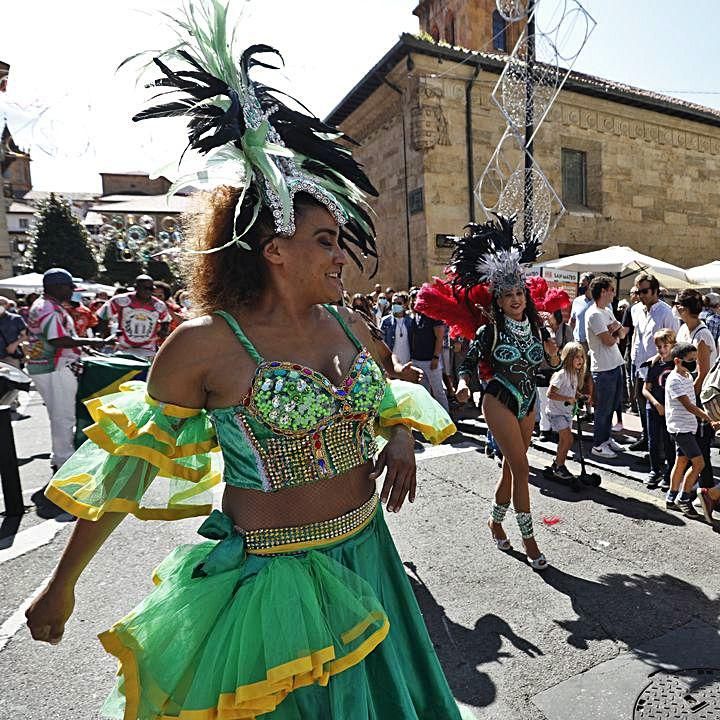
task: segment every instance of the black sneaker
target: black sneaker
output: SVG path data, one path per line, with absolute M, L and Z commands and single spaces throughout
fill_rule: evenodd
M 664 492 L 667 492 L 670 488 L 670 484 L 669 480 L 664 479 L 659 483 L 658 488 Z
M 651 471 L 648 475 L 643 482 L 645 486 L 649 489 L 654 489 L 658 487 L 660 483 L 660 477 L 659 473 L 653 472 Z
M 577 479 L 575 477 L 564 465 L 554 468 L 554 472 L 555 476 L 569 483 Z
M 701 517 L 693 505 L 691 500 L 677 500 L 676 504 L 681 512 L 687 517 L 694 518 L 698 518 Z
M 642 438 L 627 446 L 630 451 L 643 451 L 648 449 L 648 444 L 646 439 Z
M 666 498 L 666 509 L 669 510 L 680 511 L 681 509 L 678 504 L 677 501 L 673 500 L 667 500 Z

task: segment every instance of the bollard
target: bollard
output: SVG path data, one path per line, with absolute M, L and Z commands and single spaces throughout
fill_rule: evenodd
M 11 407 L 6 405 L 0 405 L 0 477 L 5 509 L 4 516 L 20 516 L 24 514 L 24 507 L 13 432 L 11 421 Z

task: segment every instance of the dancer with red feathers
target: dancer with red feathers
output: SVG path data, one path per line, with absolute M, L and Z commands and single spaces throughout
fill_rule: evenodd
M 534 570 L 544 570 L 549 564 L 535 541 L 530 510 L 528 451 L 535 420 L 536 386 L 536 370 L 544 358 L 552 369 L 560 367 L 557 345 L 539 319 L 538 309 L 552 311 L 570 301 L 564 291 L 549 290 L 543 278 L 526 277 L 522 266 L 534 262 L 539 255 L 539 243 L 533 240 L 524 244 L 513 237 L 514 218 L 498 217 L 483 224 L 469 224 L 463 237 L 456 238 L 452 259 L 446 271 L 447 281 L 436 278 L 420 290 L 416 310 L 449 324 L 451 336 L 472 339 L 469 351 L 460 369 L 456 396 L 459 402 L 465 403 L 469 396 L 468 379 L 477 371 L 487 383 L 482 405 L 487 424 L 503 454 L 502 475 L 497 485 L 488 525 L 494 542 L 501 551 L 512 549 L 502 524 L 512 500 L 528 562 Z

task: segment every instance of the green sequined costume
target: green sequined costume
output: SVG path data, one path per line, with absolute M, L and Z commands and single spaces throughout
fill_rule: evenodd
M 143 519 L 209 515 L 198 531 L 207 540 L 177 548 L 154 572 L 155 590 L 133 611 L 100 636 L 104 647 L 120 660 L 119 682 L 103 708 L 106 716 L 128 720 L 179 718 L 186 720 L 436 720 L 461 718 L 441 669 L 376 496 L 344 516 L 297 527 L 238 532 L 228 516 L 212 508 L 209 490 L 220 481 L 265 492 L 339 476 L 370 458 L 393 425 L 400 423 L 423 431 L 431 440 L 440 441 L 455 430 L 447 415 L 422 387 L 399 381 L 388 383 L 371 356 L 336 315 L 357 348 L 355 360 L 339 387 L 310 368 L 283 362 L 265 362 L 229 315 L 225 318 L 259 364 L 251 390 L 238 407 L 207 411 L 156 402 L 139 382 L 87 405 L 95 423 L 86 432 L 90 438 L 61 469 L 48 488 L 48 497 L 80 518 L 96 519 L 108 511 L 130 512 Z M 212 454 L 219 449 L 225 461 L 222 476 Z M 167 489 L 160 502 L 155 488 L 163 483 Z

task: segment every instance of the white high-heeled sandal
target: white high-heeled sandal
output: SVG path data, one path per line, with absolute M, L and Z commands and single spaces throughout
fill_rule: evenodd
M 523 541 L 523 545 L 527 551 L 526 541 L 534 538 L 531 514 L 528 512 L 516 512 L 516 517 Z M 549 563 L 542 552 L 535 558 L 530 558 L 526 551 L 526 560 L 533 570 L 539 571 L 543 571 L 549 567 Z
M 495 537 L 494 528 L 493 529 L 494 523 L 491 517 L 487 524 L 489 529 L 490 529 L 493 542 L 496 544 L 497 549 L 506 552 L 512 550 L 512 546 L 510 542 L 507 538 L 500 539 Z
M 546 559 L 543 553 L 541 553 L 537 558 L 533 559 L 526 555 L 527 560 L 529 564 L 533 570 L 542 571 L 546 570 L 550 566 Z

